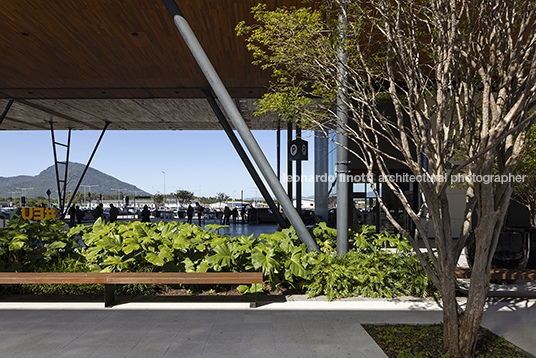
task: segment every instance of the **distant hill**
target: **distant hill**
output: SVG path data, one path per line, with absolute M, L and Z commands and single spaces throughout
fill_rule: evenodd
M 57 188 L 55 167 L 52 165 L 35 176 L 0 177 L 0 197 L 9 197 L 14 195 L 9 192 L 21 191 L 16 188 L 34 188 L 31 190 L 27 190 L 26 195 L 29 198 L 34 198 L 40 196 L 46 197 L 46 191 L 49 189 L 53 192 L 52 197 L 56 197 Z M 89 191 L 96 194 L 100 193 L 108 195 L 118 193 L 111 188 L 122 189 L 128 189 L 123 192 L 139 195 L 151 195 L 131 184 L 122 181 L 90 167 L 87 171 L 83 181 L 82 185 L 98 185 L 98 187 L 91 187 Z M 67 190 L 72 192 L 75 188 L 85 167 L 86 166 L 79 163 L 70 162 L 68 169 Z M 60 178 L 63 178 L 63 165 L 59 165 L 60 173 Z M 78 192 L 84 193 L 84 189 L 81 185 Z M 16 198 L 21 194 L 15 194 Z

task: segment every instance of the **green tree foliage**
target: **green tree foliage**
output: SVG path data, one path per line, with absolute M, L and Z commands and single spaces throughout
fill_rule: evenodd
M 237 33 L 245 36 L 256 63 L 273 74 L 270 90 L 258 103 L 259 113 L 275 111 L 285 119 L 307 128 L 344 135 L 352 142 L 347 147 L 357 161 L 370 173 L 380 172 L 384 179 L 384 190 L 390 190 L 397 198 L 415 227 L 415 232 L 408 232 L 392 215 L 370 178 L 369 182 L 387 219 L 412 245 L 423 267 L 442 295 L 445 327 L 445 347 L 452 358 L 472 356 L 489 284 L 489 271 L 512 190 L 512 183 L 487 180 L 497 174 L 506 177 L 513 173 L 525 140 L 525 131 L 536 118 L 534 97 L 536 86 L 536 29 L 533 25 L 536 9 L 535 1 L 463 0 L 402 1 L 378 0 L 370 2 L 343 0 L 317 1 L 312 7 L 269 9 L 264 5 L 255 6 L 252 11 L 256 24 L 237 24 Z M 474 225 L 476 252 L 468 301 L 463 316 L 455 296 L 454 271 L 470 230 L 473 212 L 480 218 Z M 426 178 L 418 183 L 423 202 L 420 207 L 413 207 L 399 184 L 389 178 L 393 162 L 407 168 L 417 178 Z M 456 174 L 467 174 L 464 187 L 466 202 L 461 230 L 454 232 L 450 215 L 452 208 L 447 190 Z M 424 240 L 430 260 L 420 251 L 418 238 Z M 429 241 L 428 227 L 432 224 L 436 250 Z
M 183 203 L 189 203 L 193 201 L 194 199 L 194 193 L 187 190 L 178 190 L 172 195 Z

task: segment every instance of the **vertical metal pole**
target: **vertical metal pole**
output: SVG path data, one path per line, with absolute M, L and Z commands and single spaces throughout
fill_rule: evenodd
M 1 125 L 12 105 L 14 101 L 14 99 L 10 99 L 3 112 L 1 116 L 0 117 L 0 125 Z
M 337 55 L 338 59 L 338 76 L 337 115 L 341 123 L 337 137 L 338 146 L 337 149 L 337 247 L 337 253 L 342 256 L 348 251 L 349 205 L 349 200 L 350 194 L 349 187 L 349 183 L 347 179 L 348 169 L 348 139 L 347 135 L 348 117 L 348 108 L 346 104 L 347 98 L 346 81 L 347 73 L 346 69 L 347 61 L 347 55 L 346 50 L 343 45 L 339 50 Z M 339 22 L 343 44 L 346 42 L 346 26 L 347 20 L 344 9 L 340 9 Z
M 293 139 L 293 135 L 292 130 L 293 127 L 292 122 L 288 122 L 287 129 L 287 190 L 288 196 L 292 202 L 293 198 L 293 161 L 289 159 L 288 154 L 289 156 L 290 150 L 290 144 Z
M 314 194 L 315 206 L 315 214 L 320 217 L 322 221 L 327 222 L 328 220 L 328 192 L 329 188 L 328 175 L 328 139 L 322 132 L 318 131 L 315 136 L 315 166 L 314 170 L 315 174 L 315 190 Z
M 65 200 L 66 197 L 67 191 L 68 170 L 69 158 L 70 151 L 71 133 L 72 129 L 70 128 L 69 127 L 68 133 L 67 150 L 65 164 L 64 183 L 63 192 L 62 196 Z
M 277 158 L 277 177 L 279 181 L 280 183 L 281 181 L 280 174 L 281 158 L 281 154 L 280 150 L 281 144 L 281 131 L 280 120 L 278 117 L 277 128 L 276 146 Z M 280 209 L 280 203 L 278 203 L 278 212 Z
M 281 120 L 279 117 L 277 120 L 277 131 L 276 144 L 277 160 L 276 158 L 277 164 L 277 181 L 278 179 L 281 184 Z M 281 203 L 280 205 L 278 201 L 277 206 L 277 210 L 281 210 Z
M 302 210 L 302 161 L 297 159 L 296 164 L 296 175 L 297 179 L 296 184 L 296 206 L 297 212 L 301 214 Z M 302 135 L 301 129 L 297 125 L 296 128 L 296 137 L 297 139 L 301 139 Z M 301 148 L 298 149 L 301 150 Z
M 305 226 L 301 218 L 286 195 L 285 191 L 278 180 L 271 166 L 241 115 L 235 104 L 211 63 L 185 18 L 174 0 L 162 0 L 191 52 L 214 92 L 220 101 L 224 109 L 253 158 L 257 166 L 263 174 L 264 178 L 283 207 L 300 240 L 307 244 L 309 249 L 318 251 L 318 247 Z
M 238 154 L 252 178 L 255 184 L 263 196 L 270 209 L 272 210 L 277 221 L 281 228 L 287 228 L 288 226 L 283 218 L 271 196 L 261 179 L 232 129 L 218 105 L 215 99 L 210 92 L 210 90 L 203 91 L 206 95 L 209 103 L 219 121 Z
M 374 207 L 375 219 L 376 233 L 380 233 L 381 225 L 381 210 L 378 199 L 376 197 L 376 204 Z M 378 174 L 376 175 L 375 176 L 376 186 L 376 190 L 380 195 L 382 194 L 380 190 L 381 186 L 380 182 L 379 181 L 379 174 Z

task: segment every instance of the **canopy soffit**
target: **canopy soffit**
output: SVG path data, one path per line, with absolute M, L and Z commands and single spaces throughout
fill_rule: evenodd
M 202 92 L 209 85 L 160 0 L 86 0 L 82 1 L 62 0 L 3 0 L 0 13 L 3 20 L 0 24 L 0 112 L 11 98 L 15 100 L 4 121 L 0 126 L 0 130 L 41 130 L 50 128 L 48 122 L 53 121 L 55 129 L 100 130 L 110 120 L 110 130 L 162 130 L 221 129 Z M 250 10 L 260 0 L 177 0 L 178 4 L 251 129 L 275 129 L 277 119 L 276 115 L 253 117 L 255 99 L 260 98 L 269 85 L 269 73 L 251 64 L 252 56 L 246 49 L 244 39 L 235 35 L 234 27 L 239 21 L 253 22 Z M 301 0 L 264 0 L 270 9 L 283 6 L 301 6 Z

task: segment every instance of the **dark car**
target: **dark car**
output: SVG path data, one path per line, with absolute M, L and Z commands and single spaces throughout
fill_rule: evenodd
M 9 211 L 4 209 L 0 209 L 0 219 L 4 219 L 9 220 L 11 215 Z

